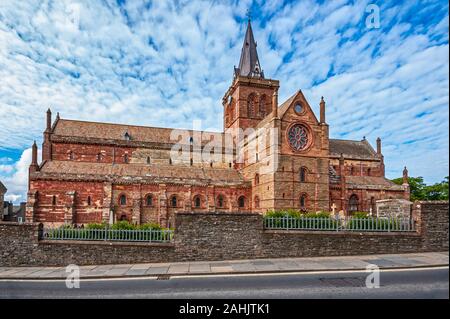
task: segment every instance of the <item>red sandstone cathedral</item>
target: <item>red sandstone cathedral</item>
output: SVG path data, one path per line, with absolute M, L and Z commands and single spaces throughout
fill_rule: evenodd
M 224 129 L 222 133 L 190 131 L 174 140 L 173 129 L 92 122 L 64 119 L 58 115 L 52 124 L 51 110 L 47 110 L 47 121 L 42 148 L 42 163 L 38 163 L 36 142 L 32 149 L 32 162 L 29 169 L 29 185 L 26 216 L 28 222 L 83 224 L 93 222 L 112 222 L 126 220 L 135 223 L 155 222 L 165 226 L 174 226 L 174 215 L 181 211 L 238 213 L 243 212 L 263 213 L 269 210 L 293 208 L 307 212 L 341 210 L 348 214 L 357 211 L 373 211 L 377 200 L 390 198 L 409 199 L 406 167 L 403 173 L 404 185 L 397 185 L 386 179 L 380 138 L 376 142 L 376 151 L 365 138 L 361 141 L 329 139 L 329 127 L 325 119 L 325 100 L 321 99 L 318 119 L 300 89 L 279 106 L 278 101 L 279 81 L 266 78 L 260 64 L 251 25 L 249 20 L 238 67 L 234 71 L 232 83 L 223 98 Z M 186 156 L 174 156 L 174 145 L 181 146 Z M 216 144 L 214 161 L 208 156 L 211 148 L 207 149 L 212 142 Z

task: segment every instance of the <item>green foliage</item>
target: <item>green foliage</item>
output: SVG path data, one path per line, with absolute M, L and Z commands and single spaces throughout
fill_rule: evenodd
M 131 230 L 136 229 L 136 226 L 132 224 L 127 221 L 119 221 L 110 226 L 111 229 L 122 230 Z
M 353 218 L 367 218 L 369 217 L 367 212 L 353 212 L 352 215 Z
M 106 223 L 90 223 L 85 226 L 86 229 L 103 229 L 107 227 Z
M 144 223 L 146 224 L 137 225 L 137 229 L 144 230 L 152 229 L 157 230 L 161 230 L 163 229 L 159 224 L 155 223 Z
M 352 217 L 347 223 L 346 228 L 350 230 L 385 230 L 383 231 L 392 230 L 390 231 L 400 230 L 400 221 L 396 219 L 366 218 L 360 218 Z
M 447 175 L 442 182 L 431 185 L 426 185 L 423 180 L 423 177 L 408 177 L 408 181 L 410 189 L 412 201 L 419 200 L 449 200 L 449 178 Z M 402 178 L 397 178 L 392 180 L 396 184 L 400 185 L 404 182 Z

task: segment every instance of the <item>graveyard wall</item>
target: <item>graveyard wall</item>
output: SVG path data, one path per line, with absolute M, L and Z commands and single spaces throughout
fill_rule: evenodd
M 21 224 L 0 222 L 0 266 L 43 265 L 50 266 L 63 266 L 74 263 L 79 265 L 187 261 L 241 259 L 316 256 L 332 256 L 435 251 L 448 251 L 448 202 L 418 202 L 414 204 L 413 216 L 418 219 L 417 233 L 398 233 L 352 232 L 264 230 L 262 216 L 255 214 L 207 213 L 177 213 L 176 218 L 176 229 L 173 242 L 166 244 L 92 242 L 39 240 L 37 224 Z

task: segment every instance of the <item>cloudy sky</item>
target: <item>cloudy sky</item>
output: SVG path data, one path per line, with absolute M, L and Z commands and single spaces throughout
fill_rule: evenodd
M 375 10 L 369 1 L 193 1 L 30 1 L 1 0 L 0 5 L 0 180 L 9 188 L 7 200 L 24 201 L 27 185 L 27 169 L 31 156 L 30 146 L 35 138 L 40 146 L 45 125 L 45 112 L 48 107 L 65 118 L 168 127 L 192 128 L 192 120 L 201 118 L 204 128 L 222 131 L 222 113 L 221 98 L 231 82 L 234 65 L 238 64 L 246 23 L 246 11 L 250 8 L 260 61 L 266 76 L 281 80 L 280 103 L 301 88 L 317 113 L 320 96 L 324 96 L 327 102 L 327 120 L 332 138 L 361 139 L 364 135 L 373 145 L 378 136 L 382 138 L 388 178 L 400 177 L 404 165 L 408 166 L 411 176 L 423 176 L 427 183 L 438 182 L 448 175 L 449 78 L 448 1 L 377 1 Z M 379 8 L 379 28 L 375 17 Z

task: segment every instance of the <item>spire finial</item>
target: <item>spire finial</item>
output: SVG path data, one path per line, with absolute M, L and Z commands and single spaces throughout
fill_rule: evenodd
M 247 77 L 258 78 L 264 78 L 264 73 L 260 64 L 256 48 L 257 46 L 253 33 L 252 28 L 250 21 L 250 13 L 248 13 L 248 23 L 247 28 L 244 39 L 243 47 L 242 47 L 240 60 L 238 68 L 235 68 L 235 75 Z
M 248 9 L 246 11 L 246 16 L 248 21 L 250 22 L 251 20 L 251 11 L 252 10 Z

